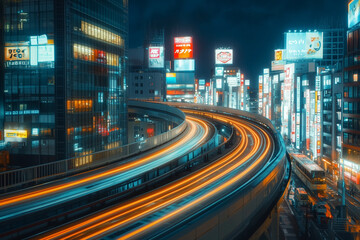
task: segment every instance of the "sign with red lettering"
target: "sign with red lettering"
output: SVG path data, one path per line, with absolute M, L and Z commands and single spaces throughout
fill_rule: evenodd
M 192 59 L 193 57 L 193 46 L 192 37 L 176 37 L 174 40 L 174 59 Z

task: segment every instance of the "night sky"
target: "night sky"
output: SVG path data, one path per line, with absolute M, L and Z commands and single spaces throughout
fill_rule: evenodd
M 164 27 L 168 44 L 172 42 L 173 36 L 194 36 L 194 56 L 196 60 L 196 77 L 209 79 L 211 75 L 211 70 L 214 66 L 214 48 L 219 47 L 232 47 L 234 51 L 234 66 L 240 67 L 246 78 L 251 79 L 253 87 L 264 67 L 269 67 L 274 54 L 273 49 L 284 48 L 283 33 L 289 30 L 313 30 L 333 26 L 347 26 L 347 0 L 302 0 L 298 1 L 288 0 L 210 0 L 130 0 L 129 13 L 130 48 L 138 47 L 143 44 L 145 33 L 149 24 L 159 27 Z M 167 44 L 167 51 L 172 51 L 172 46 Z

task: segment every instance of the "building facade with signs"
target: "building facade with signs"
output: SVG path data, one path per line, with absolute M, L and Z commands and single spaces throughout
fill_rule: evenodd
M 359 0 L 349 1 L 348 23 L 347 42 L 347 51 L 345 55 L 343 85 L 343 134 L 342 138 L 343 142 L 342 149 L 342 158 L 344 162 L 345 170 L 345 176 L 350 183 L 355 185 L 360 191 L 360 81 L 359 77 L 360 73 L 360 23 Z
M 126 64 L 128 25 L 128 0 L 114 2 L 114 1 L 47 0 L 41 1 L 15 1 L 5 0 L 1 2 L 3 32 L 0 42 L 4 65 L 0 76 L 4 91 L 3 105 L 5 142 L 11 146 L 11 164 L 25 166 L 85 155 L 117 147 L 127 142 L 126 130 L 127 112 L 125 95 L 126 77 Z M 93 160 L 88 156 L 85 161 L 79 162 L 80 165 Z

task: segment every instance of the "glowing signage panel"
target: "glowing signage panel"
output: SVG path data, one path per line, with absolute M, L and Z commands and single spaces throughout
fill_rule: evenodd
M 229 77 L 228 76 L 227 81 L 229 87 L 233 87 L 240 86 L 240 82 L 238 78 L 236 77 Z
M 304 33 L 300 32 L 298 33 L 286 33 L 286 60 L 309 59 L 323 59 L 323 32 L 308 32 Z
M 174 61 L 174 70 L 177 71 L 195 71 L 195 60 L 193 59 L 179 59 Z
M 10 130 L 6 129 L 4 130 L 5 140 L 7 142 L 21 142 L 28 137 L 27 131 L 25 130 Z
M 222 79 L 216 79 L 216 88 L 218 89 L 222 89 Z
M 193 44 L 192 37 L 176 37 L 174 40 L 174 59 L 186 59 L 193 58 Z
M 164 48 L 162 47 L 149 47 L 149 68 L 164 68 Z
M 224 74 L 224 67 L 215 67 L 215 76 L 223 76 Z
M 14 47 L 5 47 L 5 61 L 12 61 L 25 60 L 29 60 L 29 47 L 25 46 L 18 46 Z
M 279 61 L 284 60 L 284 51 L 286 50 L 279 49 L 277 50 L 275 50 L 275 61 Z
M 233 64 L 233 50 L 231 49 L 216 49 L 215 52 L 215 63 L 218 64 L 229 64 L 227 65 Z
M 348 5 L 348 28 L 350 28 L 354 26 L 355 25 L 360 22 L 360 1 L 358 0 L 352 0 Z
M 166 73 L 166 83 L 169 84 L 176 84 L 176 73 Z
M 39 46 L 38 47 L 38 62 L 50 62 L 55 61 L 55 56 L 54 45 L 41 45 Z

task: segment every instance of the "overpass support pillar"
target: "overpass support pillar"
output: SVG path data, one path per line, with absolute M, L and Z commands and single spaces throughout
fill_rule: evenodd
M 250 240 L 265 239 L 271 240 L 275 240 L 279 239 L 280 236 L 279 231 L 279 208 L 281 204 L 282 200 L 275 205 L 271 212 L 264 222 L 258 229 L 251 237 Z

